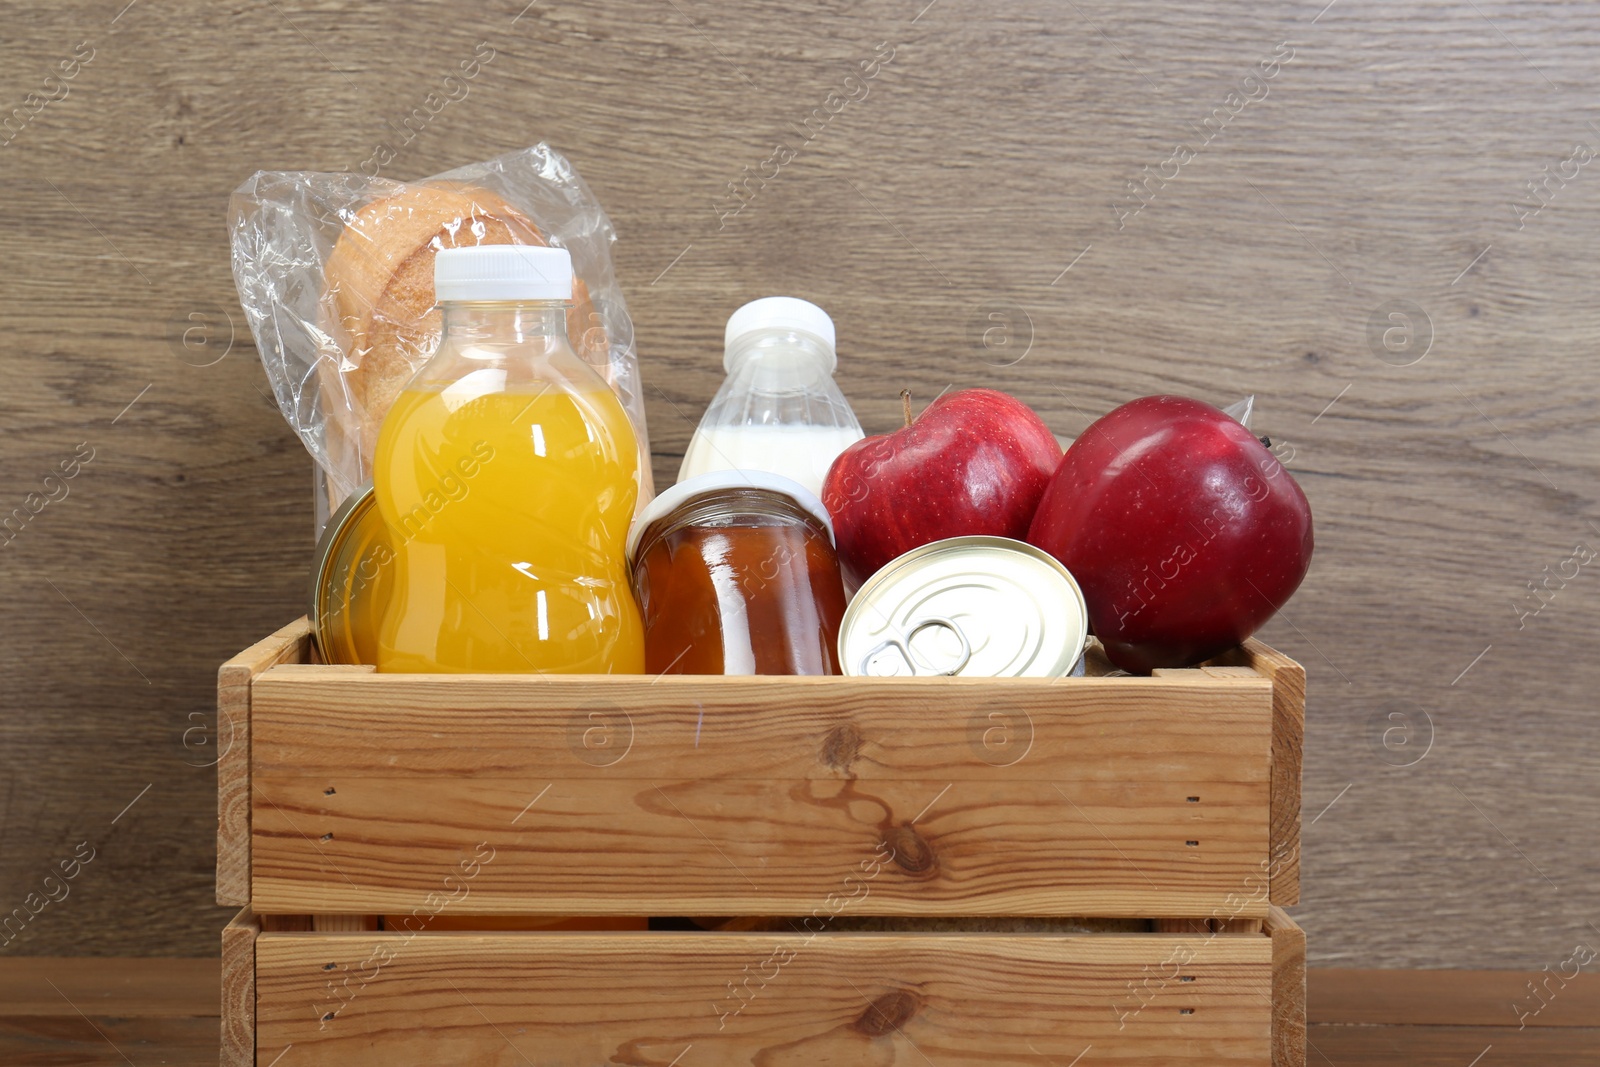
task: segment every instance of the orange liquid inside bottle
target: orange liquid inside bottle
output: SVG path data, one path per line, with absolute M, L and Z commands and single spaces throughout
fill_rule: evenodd
M 637 497 L 637 444 L 627 414 L 604 381 L 567 346 L 563 304 L 552 301 L 444 301 L 444 331 L 439 351 L 396 400 L 381 428 L 374 465 L 374 491 L 394 552 L 394 587 L 380 627 L 377 659 L 381 671 L 638 673 L 644 669 L 643 629 L 626 577 L 625 540 Z M 451 253 L 501 251 L 481 248 L 442 251 L 441 259 Z

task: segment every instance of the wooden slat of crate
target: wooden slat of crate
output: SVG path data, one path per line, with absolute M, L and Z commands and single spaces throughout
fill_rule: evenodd
M 427 906 L 430 893 L 448 899 L 451 913 L 682 914 L 808 913 L 836 893 L 863 914 L 1064 914 L 1094 910 L 1137 917 L 1158 904 L 1205 913 L 1237 891 L 1266 841 L 1261 799 L 1237 784 L 1186 784 L 1157 798 L 1158 786 L 945 782 L 882 783 L 871 786 L 816 783 L 800 798 L 756 781 L 611 782 L 581 790 L 565 782 L 512 826 L 533 792 L 514 779 L 442 783 L 407 792 L 339 776 L 336 798 L 351 810 L 290 811 L 290 805 L 322 802 L 321 781 L 262 787 L 274 805 L 258 812 L 256 906 L 290 911 L 314 900 L 320 908 L 401 912 Z M 1201 823 L 1185 808 L 1188 789 L 1202 793 L 1211 818 Z M 943 791 L 936 805 L 910 829 L 901 824 Z M 456 825 L 438 826 L 440 810 L 453 812 Z M 887 810 L 898 821 L 885 833 L 880 821 Z M 1264 897 L 1238 909 L 1264 911 Z M 727 834 L 730 812 L 736 812 L 737 833 Z M 463 878 L 461 864 L 478 869 Z
M 310 656 L 309 622 L 303 617 L 224 663 L 218 672 L 218 843 L 216 867 L 216 898 L 218 905 L 243 906 L 250 904 L 251 713 L 250 708 L 252 680 L 263 671 L 280 663 L 304 663 Z
M 247 911 L 241 911 L 223 930 L 221 949 L 221 1008 L 220 1067 L 253 1067 L 255 1060 L 256 1012 L 256 968 L 255 943 L 261 931 L 261 923 Z
M 1272 907 L 1263 927 L 1272 944 L 1272 1062 L 1275 1067 L 1307 1067 L 1306 935 L 1281 908 Z
M 814 939 L 776 934 L 525 934 L 262 934 L 257 941 L 257 1057 L 264 1065 L 292 1045 L 297 1064 L 357 1067 L 397 1063 L 716 1064 L 1069 1064 L 1085 1054 L 1123 1067 L 1266 1067 L 1272 1060 L 1273 949 L 1269 938 L 1141 935 L 821 934 Z
M 1272 751 L 1270 893 L 1272 903 L 1284 907 L 1300 903 L 1301 800 L 1306 682 L 1304 666 L 1253 637 L 1238 649 L 1225 653 L 1215 663 L 1243 665 L 1273 680 L 1273 731 Z
M 286 665 L 258 677 L 253 690 L 253 906 L 259 911 L 334 913 L 434 909 L 445 896 L 453 913 L 807 914 L 835 893 L 859 902 L 858 914 L 936 914 L 1265 915 L 1267 895 L 1246 893 L 1269 852 L 1273 687 L 1257 673 L 1186 671 L 1153 679 L 981 680 L 946 679 L 546 678 L 519 676 L 392 676 Z M 874 854 L 894 857 L 862 888 Z M 468 881 L 451 872 L 490 854 Z

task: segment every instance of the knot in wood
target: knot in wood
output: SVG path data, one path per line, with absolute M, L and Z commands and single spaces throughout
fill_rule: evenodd
M 890 828 L 884 835 L 884 844 L 891 849 L 894 862 L 908 873 L 920 875 L 937 874 L 937 859 L 932 845 L 907 823 Z
M 863 739 L 859 728 L 852 722 L 846 722 L 835 727 L 827 734 L 822 743 L 821 758 L 824 764 L 836 770 L 848 773 L 854 761 L 859 754 Z
M 911 991 L 895 990 L 877 997 L 853 1024 L 854 1029 L 870 1037 L 878 1037 L 898 1031 L 916 1012 L 921 1004 L 920 997 Z

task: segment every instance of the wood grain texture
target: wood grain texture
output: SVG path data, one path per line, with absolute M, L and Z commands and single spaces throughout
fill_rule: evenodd
M 1556 1067 L 1589 1067 L 1600 1038 L 1600 1030 L 1584 1025 L 1596 1018 L 1585 983 L 1573 983 L 1574 1009 L 1567 1012 L 1555 1002 L 1521 1031 L 1494 1022 L 1503 1020 L 1493 1001 L 1527 979 L 1523 972 L 1313 970 L 1308 975 L 1312 1063 L 1355 1067 L 1462 1067 L 1481 1054 L 1480 1067 L 1528 1063 Z M 212 1067 L 217 1061 L 218 960 L 99 959 L 94 961 L 0 958 L 0 1063 L 73 1065 L 77 1067 L 126 1067 L 125 1049 L 137 1064 L 159 1063 L 174 1067 Z M 116 1014 L 81 1017 L 64 1004 L 36 995 L 46 973 L 71 993 L 75 1002 L 112 1008 Z M 514 1049 L 505 1055 L 517 1063 Z
M 163 1064 L 169 1067 L 214 1067 L 218 1063 L 219 961 L 215 959 L 42 958 L 13 956 L 0 959 L 0 1064 L 34 1067 L 125 1067 L 129 1064 Z
M 220 754 L 217 766 L 217 821 L 216 902 L 221 905 L 245 906 L 249 904 L 250 848 L 250 690 L 256 675 L 279 663 L 308 661 L 311 649 L 308 620 L 302 617 L 225 662 L 218 670 L 217 697 Z
M 703 932 L 686 934 L 419 934 L 262 935 L 258 943 L 258 1062 L 267 1062 L 291 1043 L 299 1062 L 347 1067 L 398 1062 L 511 1063 L 524 1056 L 546 1063 L 667 1064 L 691 1046 L 698 1061 L 721 1063 L 970 1063 L 1019 1064 L 1068 1063 L 1091 1045 L 1106 1058 L 1131 1065 L 1269 1064 L 1271 949 L 1266 937 L 1208 939 L 1170 935 L 978 935 L 822 934 L 816 936 Z M 1149 980 L 1181 952 L 1191 957 L 1180 969 L 1192 982 Z M 1150 982 L 1142 1008 L 1129 991 L 1131 983 Z
M 218 965 L 216 959 L 165 959 L 105 961 L 70 957 L 13 957 L 0 961 L 0 1014 L 42 1017 L 56 1015 L 138 1016 L 168 1018 L 216 1013 L 215 997 L 218 981 Z
M 1600 1028 L 1570 1029 L 1530 1029 L 1519 1031 L 1513 1027 L 1353 1026 L 1323 1025 L 1312 1027 L 1309 1036 L 1310 1062 L 1357 1067 L 1463 1067 L 1479 1057 L 1479 1067 L 1497 1063 L 1522 1067 L 1590 1067 L 1595 1061 L 1595 1049 L 1600 1046 Z
M 1376 1024 L 1435 1026 L 1600 1027 L 1600 975 L 1558 967 L 1553 978 L 1549 972 L 1491 971 L 1440 971 L 1424 973 L 1349 969 L 1317 969 L 1308 978 L 1312 1022 L 1319 1024 L 1363 1025 Z
M 218 1063 L 218 1021 L 213 1013 L 207 1017 L 174 1018 L 107 1016 L 40 1016 L 0 1015 L 0 1062 L 37 1067 L 127 1067 L 130 1061 L 141 1067 L 147 1063 L 170 1067 L 215 1067 Z
M 386 175 L 417 177 L 547 138 L 573 159 L 617 224 L 616 265 L 640 342 L 658 480 L 667 482 L 716 383 L 724 318 L 745 299 L 780 291 L 817 299 L 839 323 L 841 384 L 872 433 L 892 428 L 902 386 L 922 404 L 948 386 L 988 385 L 1014 392 L 1068 438 L 1129 397 L 1170 390 L 1221 403 L 1256 394 L 1256 429 L 1281 443 L 1317 514 L 1317 557 L 1302 591 L 1262 636 L 1309 668 L 1303 910 L 1314 959 L 1349 966 L 1541 967 L 1561 959 L 1600 911 L 1595 840 L 1600 761 L 1594 738 L 1596 572 L 1587 566 L 1521 627 L 1513 606 L 1600 523 L 1600 382 L 1588 364 L 1600 327 L 1592 274 L 1600 201 L 1594 167 L 1548 192 L 1548 205 L 1520 224 L 1512 208 L 1592 134 L 1593 88 L 1600 73 L 1600 4 L 1421 0 L 1197 2 L 799 4 L 778 0 L 456 5 L 335 0 L 221 7 L 190 0 L 134 5 L 29 0 L 11 6 L 0 61 L 7 114 L 83 40 L 95 59 L 0 152 L 0 221 L 11 267 L 0 281 L 0 514 L 10 514 L 83 441 L 97 456 L 0 554 L 10 610 L 0 620 L 1 901 L 14 907 L 71 842 L 100 831 L 152 782 L 66 904 L 45 912 L 11 952 L 207 953 L 231 911 L 212 907 L 212 777 L 181 739 L 211 714 L 214 666 L 302 611 L 311 543 L 310 468 L 273 404 L 235 303 L 224 222 L 228 193 L 256 168 L 355 169 L 481 40 L 497 51 L 469 91 L 398 149 Z M 1121 229 L 1111 206 L 1165 161 L 1284 40 L 1296 57 Z M 725 225 L 716 208 L 883 41 L 895 59 Z M 1368 332 L 1392 300 L 1412 300 L 1416 363 L 1381 359 Z M 194 314 L 217 325 L 211 352 L 171 341 Z M 1385 740 L 1400 711 L 1416 748 L 1396 753 Z
M 449 911 L 453 913 L 766 915 L 850 911 L 857 914 L 1265 915 L 1272 683 L 1256 673 L 1181 671 L 1159 678 L 1075 678 L 1062 680 L 658 678 L 385 675 L 285 664 L 258 677 L 252 694 L 252 906 L 263 912 Z
M 255 1067 L 254 1037 L 256 1028 L 256 968 L 255 943 L 261 931 L 260 921 L 246 911 L 242 911 L 224 929 L 222 933 L 220 967 L 221 1015 L 220 1067 Z
M 1265 920 L 1264 928 L 1271 941 L 1273 982 L 1271 1010 L 1272 1060 L 1274 1067 L 1307 1067 L 1307 1002 L 1306 935 L 1281 908 L 1273 907 Z
M 1306 679 L 1304 666 L 1253 637 L 1240 649 L 1220 657 L 1218 662 L 1243 664 L 1273 680 L 1273 718 L 1271 809 L 1271 839 L 1274 847 L 1269 863 L 1272 904 L 1289 907 L 1300 902 L 1300 881 L 1302 818 L 1301 814 L 1306 700 Z M 1224 668 L 1208 667 L 1213 673 Z

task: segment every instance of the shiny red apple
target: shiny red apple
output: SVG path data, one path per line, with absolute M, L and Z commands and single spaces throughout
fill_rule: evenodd
M 1063 454 L 1059 443 L 1040 418 L 1021 401 L 991 389 L 968 389 L 937 398 L 913 421 L 908 394 L 903 393 L 906 425 L 890 434 L 868 437 L 850 446 L 832 463 L 821 494 L 833 522 L 836 544 L 847 583 L 856 587 L 894 557 L 933 541 L 963 535 L 992 535 L 1023 539 L 1044 489 Z
M 1305 576 L 1313 551 L 1312 517 L 1305 494 L 1281 464 L 1245 426 L 1209 404 L 1177 396 L 1149 396 L 1127 403 L 1093 423 L 1067 450 L 1034 516 L 1027 540 L 1056 557 L 1073 573 L 1083 591 L 1093 629 L 1114 665 L 1131 672 L 1192 665 L 1248 638 L 1288 601 Z

